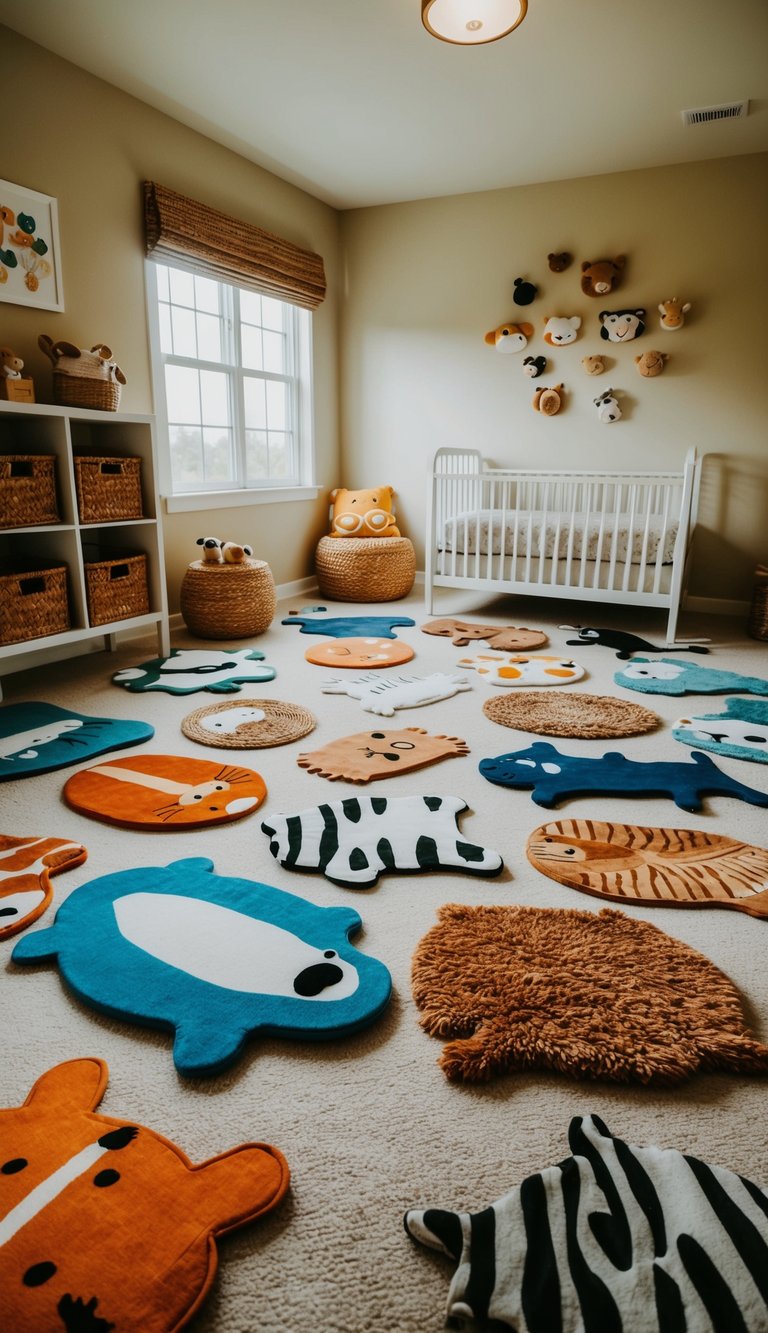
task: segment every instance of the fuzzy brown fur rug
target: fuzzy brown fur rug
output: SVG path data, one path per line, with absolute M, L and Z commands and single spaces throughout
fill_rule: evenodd
M 574 1076 L 602 1078 L 616 1082 L 677 1083 L 700 1069 L 768 1074 L 768 1048 L 746 1032 L 739 994 L 728 978 L 703 955 L 648 923 L 606 908 L 599 913 L 510 906 L 472 906 L 449 904 L 439 909 L 439 923 L 420 940 L 411 965 L 414 1000 L 423 1013 L 420 1023 L 429 1034 L 450 1039 L 439 1062 L 449 1080 L 485 1081 L 502 1072 L 547 1068 Z

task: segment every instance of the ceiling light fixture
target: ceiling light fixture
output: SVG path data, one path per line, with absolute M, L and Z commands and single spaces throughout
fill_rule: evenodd
M 513 31 L 526 16 L 528 0 L 422 0 L 422 22 L 429 33 L 445 42 L 463 45 L 476 45 L 496 41 Z

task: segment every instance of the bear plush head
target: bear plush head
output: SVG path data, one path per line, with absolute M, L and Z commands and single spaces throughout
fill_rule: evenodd
M 663 372 L 666 360 L 668 359 L 666 354 L 657 350 L 650 350 L 634 358 L 635 363 L 638 373 L 644 377 L 655 377 L 659 375 Z
M 551 271 L 559 273 L 566 270 L 570 265 L 572 261 L 572 255 L 568 252 L 561 252 L 557 253 L 548 253 L 548 264 Z
M 606 368 L 604 358 L 598 355 L 589 355 L 582 358 L 582 367 L 587 375 L 594 376 L 604 373 Z
M 396 523 L 392 507 L 393 490 L 390 485 L 371 489 L 354 491 L 339 487 L 331 492 L 331 524 L 330 537 L 397 537 L 401 535 Z
M 582 263 L 581 288 L 584 294 L 594 297 L 605 296 L 618 285 L 626 262 L 625 256 L 620 255 L 612 259 L 605 259 L 597 261 L 586 261 Z

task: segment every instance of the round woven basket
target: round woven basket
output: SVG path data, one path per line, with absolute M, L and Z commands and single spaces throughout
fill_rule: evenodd
M 393 600 L 407 596 L 414 584 L 416 568 L 415 551 L 409 538 L 356 538 L 350 539 L 322 537 L 316 548 L 315 565 L 319 589 L 323 596 L 333 600 L 363 602 L 379 602 Z
M 201 638 L 221 640 L 248 637 L 263 633 L 271 624 L 276 608 L 276 594 L 272 571 L 266 561 L 249 559 L 239 564 L 217 564 L 201 561 L 192 562 L 185 573 L 181 586 L 180 607 L 184 621 L 191 632 Z

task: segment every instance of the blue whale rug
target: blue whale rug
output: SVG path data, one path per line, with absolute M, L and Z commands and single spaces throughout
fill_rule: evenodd
M 6 705 L 0 709 L 0 781 L 41 774 L 74 764 L 93 756 L 142 743 L 154 736 L 154 728 L 146 722 L 89 716 L 37 701 Z
M 323 907 L 265 884 L 217 875 L 209 859 L 195 858 L 105 875 L 75 890 L 61 905 L 51 928 L 31 932 L 16 945 L 11 958 L 18 965 L 56 959 L 65 982 L 79 998 L 101 1012 L 138 1024 L 175 1031 L 173 1058 L 179 1073 L 192 1076 L 215 1074 L 238 1059 L 248 1038 L 258 1033 L 310 1039 L 345 1036 L 374 1021 L 386 1006 L 391 992 L 390 973 L 382 963 L 359 952 L 349 942 L 363 924 L 357 912 L 347 907 Z
M 682 695 L 688 693 L 749 693 L 768 696 L 768 680 L 672 659 L 663 659 L 652 661 L 644 657 L 634 657 L 623 669 L 614 675 L 615 683 L 640 692 L 670 695 Z
M 768 808 L 768 795 L 734 780 L 720 770 L 708 756 L 697 751 L 691 755 L 692 763 L 671 761 L 641 762 L 630 760 L 619 752 L 610 752 L 598 757 L 565 755 L 547 742 L 536 742 L 527 748 L 480 761 L 479 771 L 489 782 L 518 790 L 531 790 L 533 802 L 546 808 L 553 808 L 565 800 L 582 795 L 667 796 L 681 808 L 694 814 L 702 810 L 702 795 L 729 796 L 754 805 Z

